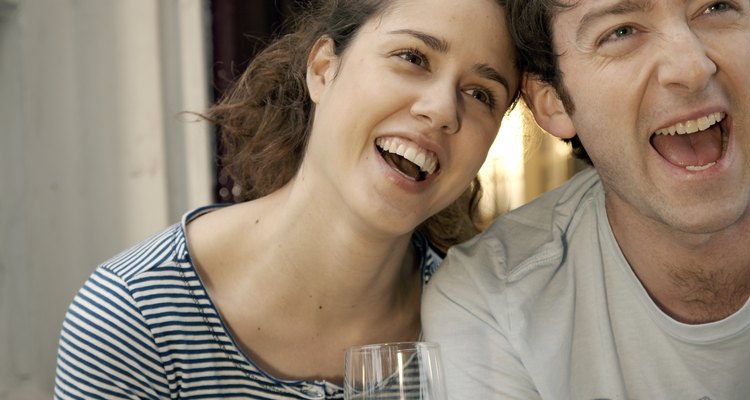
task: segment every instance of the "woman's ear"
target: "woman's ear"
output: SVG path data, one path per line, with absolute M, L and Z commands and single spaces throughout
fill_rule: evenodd
M 335 75 L 337 66 L 337 57 L 334 51 L 333 44 L 333 40 L 327 36 L 323 36 L 316 41 L 308 56 L 307 65 L 306 81 L 311 100 L 316 104 L 319 103 L 320 99 L 325 88 L 332 80 Z
M 543 82 L 536 76 L 528 74 L 524 74 L 522 81 L 522 95 L 525 101 L 532 113 L 538 125 L 546 131 L 553 135 L 562 139 L 569 139 L 575 136 L 576 132 L 571 119 L 556 91 L 549 83 Z

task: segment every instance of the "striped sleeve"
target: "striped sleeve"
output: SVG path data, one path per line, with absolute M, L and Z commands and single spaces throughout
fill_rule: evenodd
M 186 214 L 182 222 L 152 236 L 106 261 L 92 274 L 74 298 L 65 315 L 59 342 L 54 396 L 56 400 L 79 399 L 256 399 L 271 400 L 294 399 L 342 399 L 344 389 L 338 384 L 321 380 L 284 380 L 273 377 L 257 366 L 235 342 L 210 298 L 191 260 L 185 234 L 185 225 L 194 218 L 224 205 L 201 207 Z M 414 241 L 421 258 L 424 283 L 428 281 L 441 259 L 430 247 L 425 237 L 415 234 Z
M 170 391 L 154 338 L 136 304 L 128 287 L 120 278 L 101 267 L 90 276 L 69 307 L 63 323 L 58 350 L 54 399 L 157 399 L 170 398 Z

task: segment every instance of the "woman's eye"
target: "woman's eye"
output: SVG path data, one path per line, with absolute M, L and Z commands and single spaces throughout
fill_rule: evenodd
M 494 107 L 495 102 L 494 98 L 491 93 L 485 90 L 477 88 L 473 88 L 466 91 L 468 95 L 478 100 L 492 108 Z
M 427 58 L 420 52 L 411 48 L 410 50 L 406 50 L 399 53 L 398 52 L 398 56 L 408 62 L 419 66 L 426 67 L 428 64 Z

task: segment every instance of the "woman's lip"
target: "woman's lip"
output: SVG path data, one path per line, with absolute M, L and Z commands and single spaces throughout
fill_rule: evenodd
M 446 153 L 444 149 L 441 145 L 434 141 L 427 135 L 409 132 L 390 132 L 379 135 L 375 139 L 382 137 L 392 137 L 399 138 L 413 142 L 418 146 L 437 155 L 438 163 L 438 170 L 434 171 L 437 173 L 446 158 Z
M 400 160 L 402 158 L 411 163 L 417 170 L 417 175 L 428 174 L 432 174 L 436 172 L 439 167 L 439 162 L 437 154 L 418 145 L 416 142 L 399 137 L 391 136 L 382 136 L 375 139 L 375 144 L 384 158 L 392 164 L 398 169 L 403 171 Z
M 417 181 L 405 176 L 399 171 L 395 169 L 383 158 L 378 147 L 373 144 L 372 148 L 380 168 L 385 174 L 387 179 L 401 189 L 414 194 L 424 191 L 440 174 L 441 170 L 438 168 L 433 174 L 429 174 L 424 180 Z

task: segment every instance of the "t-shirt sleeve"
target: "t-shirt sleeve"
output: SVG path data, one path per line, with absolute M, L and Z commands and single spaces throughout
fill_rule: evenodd
M 461 252 L 451 251 L 427 288 L 423 301 L 422 316 L 425 341 L 439 342 L 446 373 L 446 383 L 449 400 L 479 399 L 541 399 L 510 340 L 512 333 L 508 324 L 507 312 L 503 312 L 508 301 L 508 296 L 502 281 L 493 277 L 472 275 L 469 267 L 484 268 L 475 254 L 471 259 Z M 491 286 L 496 286 L 491 293 L 476 283 L 477 279 L 492 280 Z
M 77 294 L 67 310 L 62 327 L 58 348 L 54 399 L 156 399 L 169 398 L 169 390 L 164 368 L 154 337 L 128 287 L 120 278 L 103 268 L 99 268 L 91 276 Z

